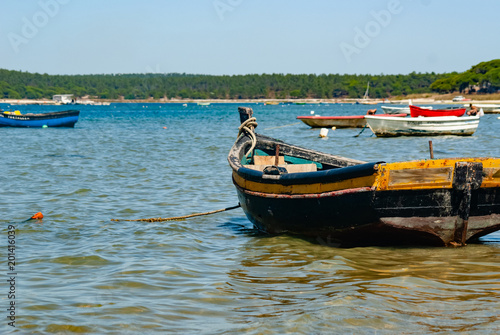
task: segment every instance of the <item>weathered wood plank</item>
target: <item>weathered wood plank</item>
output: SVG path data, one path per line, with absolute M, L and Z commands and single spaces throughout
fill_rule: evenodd
M 453 187 L 459 195 L 460 199 L 460 203 L 458 209 L 458 213 L 455 225 L 454 238 L 451 244 L 461 246 L 465 245 L 467 237 L 468 226 L 468 222 L 470 214 L 472 191 L 479 188 L 482 182 L 482 163 L 478 162 L 457 162 L 455 165 L 455 170 L 453 182 Z

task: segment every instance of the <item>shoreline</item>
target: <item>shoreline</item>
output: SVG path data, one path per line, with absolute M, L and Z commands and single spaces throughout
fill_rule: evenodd
M 176 103 L 189 103 L 193 104 L 202 103 L 216 104 L 221 103 L 261 103 L 271 105 L 284 103 L 299 104 L 353 104 L 363 99 L 356 99 L 349 98 L 345 99 L 152 99 L 140 100 L 106 99 L 84 100 L 80 103 L 74 105 L 108 105 L 112 103 L 157 103 L 161 104 Z M 375 104 L 408 104 L 409 99 L 414 104 L 457 104 L 461 105 L 470 104 L 500 104 L 500 100 L 496 99 L 473 99 L 465 101 L 453 101 L 449 99 L 421 98 L 409 98 L 401 99 L 368 99 L 366 105 Z M 51 106 L 66 105 L 70 106 L 73 104 L 61 104 L 48 99 L 0 99 L 0 103 L 12 105 L 47 105 Z

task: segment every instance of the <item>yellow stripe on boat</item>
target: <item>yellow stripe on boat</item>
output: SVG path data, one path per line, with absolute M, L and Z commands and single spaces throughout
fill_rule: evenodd
M 375 186 L 377 190 L 421 189 L 452 188 L 454 170 L 456 162 L 481 162 L 483 165 L 483 179 L 481 187 L 496 187 L 500 186 L 500 159 L 496 158 L 462 158 L 458 159 L 445 159 L 427 160 L 381 164 L 379 167 L 379 174 Z
M 278 194 L 316 194 L 334 191 L 365 187 L 372 187 L 375 180 L 375 175 L 348 179 L 336 182 L 326 183 L 296 184 L 290 185 L 286 185 L 266 183 L 261 183 L 247 180 L 240 176 L 235 172 L 233 172 L 233 177 L 235 184 L 244 189 L 256 192 Z
M 393 190 L 403 190 L 452 188 L 455 166 L 456 162 L 481 162 L 483 166 L 483 178 L 481 187 L 500 187 L 500 158 L 462 158 L 458 159 L 439 159 L 378 164 L 378 169 L 373 175 L 326 183 L 297 184 L 287 185 L 282 184 L 250 181 L 233 172 L 233 177 L 235 184 L 242 188 L 250 191 L 273 194 L 287 194 L 291 195 L 304 194 L 317 194 L 335 191 L 367 187 L 378 191 Z

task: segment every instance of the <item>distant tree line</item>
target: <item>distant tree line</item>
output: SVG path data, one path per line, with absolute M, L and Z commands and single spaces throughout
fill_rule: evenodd
M 462 73 L 452 73 L 443 78 L 438 79 L 429 87 L 434 91 L 441 93 L 446 93 L 459 91 L 461 93 L 496 93 L 500 88 L 500 59 L 496 59 L 488 62 L 482 62 L 474 66 L 469 70 Z
M 268 98 L 288 99 L 299 98 L 362 98 L 369 81 L 370 85 L 370 98 L 383 98 L 391 96 L 430 92 L 429 86 L 436 80 L 445 77 L 434 73 L 411 73 L 407 75 L 348 75 L 330 74 L 326 75 L 258 74 L 227 76 L 176 74 L 118 74 L 96 75 L 53 75 L 4 70 L 0 70 L 0 98 L 20 99 L 25 98 L 31 99 L 50 98 L 56 94 L 73 94 L 78 97 L 87 96 L 103 99 L 118 99 L 122 97 L 126 99 L 171 98 L 200 99 L 235 99 Z
M 0 69 L 0 98 L 20 99 L 25 98 L 32 99 L 51 98 L 56 94 L 73 94 L 77 97 L 88 96 L 101 99 L 152 99 L 169 98 L 200 99 L 239 99 L 262 98 L 272 99 L 315 98 L 361 98 L 370 82 L 369 98 L 383 98 L 413 94 L 439 92 L 448 92 L 462 90 L 466 82 L 468 86 L 478 83 L 489 90 L 500 88 L 499 73 L 500 60 L 478 64 L 470 70 L 461 74 L 412 73 L 405 75 L 375 75 L 323 74 L 319 75 L 307 74 L 275 74 L 223 75 L 219 76 L 171 73 L 172 74 L 112 74 L 90 75 L 52 75 Z

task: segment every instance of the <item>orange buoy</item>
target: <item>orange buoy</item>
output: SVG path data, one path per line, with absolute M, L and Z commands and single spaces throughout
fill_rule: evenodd
M 43 219 L 43 214 L 40 212 L 38 212 L 32 216 L 31 219 Z

